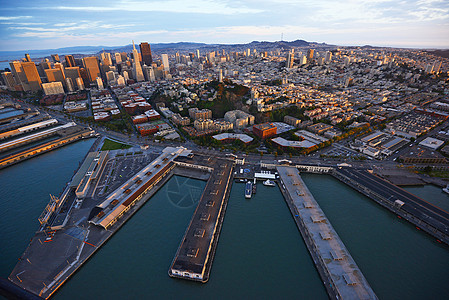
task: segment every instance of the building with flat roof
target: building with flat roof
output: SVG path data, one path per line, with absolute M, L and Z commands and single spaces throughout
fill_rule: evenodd
M 245 134 L 226 133 L 222 133 L 220 134 L 214 135 L 213 138 L 219 141 L 224 142 L 236 140 L 239 140 L 246 144 L 252 142 L 253 140 L 253 138 Z
M 437 138 L 428 137 L 427 138 L 420 142 L 419 145 L 422 146 L 426 147 L 432 150 L 436 150 L 441 147 L 444 143 L 444 141 L 436 139 Z
M 181 147 L 177 148 L 167 147 L 159 157 L 146 166 L 138 173 L 109 195 L 101 204 L 97 205 L 98 213 L 88 222 L 90 223 L 107 229 L 117 222 L 124 214 L 152 188 L 156 184 L 171 170 L 175 167 L 173 160 L 187 150 Z
M 273 136 L 276 135 L 277 131 L 277 127 L 272 124 L 274 123 L 263 123 L 261 124 L 253 125 L 253 132 L 254 134 L 262 139 L 268 138 Z
M 323 123 L 316 123 L 316 124 L 308 126 L 307 129 L 314 133 L 319 134 L 321 134 L 333 128 L 333 126 Z
M 299 141 L 297 141 L 287 140 L 281 137 L 277 137 L 272 139 L 273 142 L 278 145 L 285 148 L 291 147 L 294 148 L 310 148 L 316 146 L 316 144 L 307 140 Z

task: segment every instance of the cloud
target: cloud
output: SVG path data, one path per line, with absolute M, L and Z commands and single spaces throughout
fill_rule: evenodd
M 32 16 L 0 16 L 0 21 L 6 20 L 10 20 L 27 19 L 32 18 Z
M 123 0 L 118 3 L 109 5 L 99 6 L 68 6 L 38 7 L 33 8 L 35 9 L 81 11 L 91 12 L 114 11 L 143 12 L 157 12 L 180 13 L 216 14 L 224 15 L 261 13 L 263 10 L 256 8 L 250 8 L 244 5 L 237 6 L 228 4 L 222 1 L 202 0 L 193 0 L 189 1 L 181 0 L 156 1 L 152 2 L 128 0 Z

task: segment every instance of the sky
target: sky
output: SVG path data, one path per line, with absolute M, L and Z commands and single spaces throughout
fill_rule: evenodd
M 395 1 L 381 0 L 189 0 L 78 0 L 74 1 L 22 0 L 0 0 L 0 51 L 49 49 L 74 46 L 120 46 L 130 44 L 132 39 L 137 43 L 145 41 L 152 43 L 183 42 L 224 43 L 222 44 L 245 43 L 253 41 L 279 41 L 283 35 L 283 40 L 290 41 L 301 39 L 311 42 L 322 42 L 338 45 L 365 45 L 416 48 L 449 48 L 449 0 L 399 0 Z

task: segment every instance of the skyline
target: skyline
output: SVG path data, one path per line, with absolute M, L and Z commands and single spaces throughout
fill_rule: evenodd
M 0 51 L 36 50 L 75 46 L 108 46 L 127 45 L 131 39 L 153 43 L 182 42 L 197 42 L 222 44 L 247 43 L 255 40 L 264 41 L 290 40 L 303 39 L 309 41 L 339 45 L 358 46 L 367 45 L 412 48 L 449 48 L 449 15 L 449 3 L 439 0 L 401 1 L 397 2 L 384 0 L 364 1 L 349 1 L 340 5 L 329 0 L 317 1 L 272 0 L 254 1 L 241 1 L 229 0 L 221 1 L 195 0 L 187 3 L 179 0 L 145 2 L 125 0 L 110 2 L 102 1 L 78 1 L 76 5 L 54 5 L 52 1 L 39 1 L 39 6 L 29 0 L 13 3 L 2 0 L 2 13 L 0 13 L 0 34 L 5 42 L 0 47 Z

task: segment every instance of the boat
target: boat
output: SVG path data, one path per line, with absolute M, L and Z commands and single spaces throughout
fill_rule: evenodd
M 275 186 L 275 182 L 268 179 L 262 183 L 264 184 L 262 185 L 269 186 L 273 186 L 271 187 Z
M 256 179 L 254 179 L 254 182 L 252 186 L 252 193 L 255 194 L 256 194 L 257 188 Z
M 443 191 L 444 192 L 448 194 L 449 194 L 449 184 L 444 188 L 442 189 Z
M 252 194 L 252 183 L 253 182 L 249 181 L 246 183 L 245 192 L 245 198 L 250 199 Z

